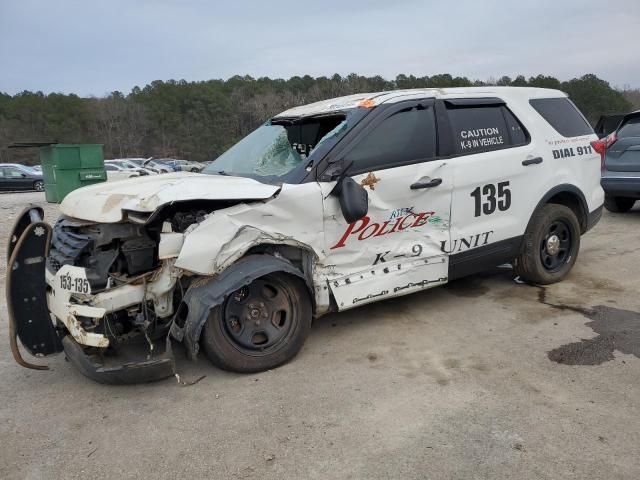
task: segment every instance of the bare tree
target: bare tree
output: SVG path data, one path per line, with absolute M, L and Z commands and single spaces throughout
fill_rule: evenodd
M 127 99 L 119 92 L 115 92 L 103 99 L 96 99 L 93 106 L 94 110 L 94 129 L 98 138 L 102 139 L 105 146 L 105 154 L 109 156 L 124 157 L 142 154 L 142 144 L 149 129 L 144 106 L 136 102 Z

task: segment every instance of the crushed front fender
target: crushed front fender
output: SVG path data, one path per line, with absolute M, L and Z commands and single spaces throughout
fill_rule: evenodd
M 195 361 L 199 350 L 199 340 L 205 323 L 212 308 L 223 303 L 226 296 L 244 286 L 249 284 L 255 279 L 274 272 L 279 271 L 295 275 L 306 281 L 304 274 L 287 260 L 269 255 L 248 255 L 240 260 L 217 276 L 194 284 L 188 289 L 177 311 L 175 319 L 171 329 L 171 336 L 184 343 L 188 356 Z

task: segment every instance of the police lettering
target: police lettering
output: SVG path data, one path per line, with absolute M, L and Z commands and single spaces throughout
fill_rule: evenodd
M 331 249 L 335 249 L 344 247 L 349 238 L 352 237 L 360 241 L 370 238 L 400 232 L 425 225 L 436 212 L 423 212 L 419 213 L 412 213 L 379 223 L 371 222 L 370 216 L 366 216 L 359 220 L 350 224 L 349 225 L 340 239 Z

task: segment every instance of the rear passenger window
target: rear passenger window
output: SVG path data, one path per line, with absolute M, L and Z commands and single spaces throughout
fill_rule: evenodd
M 558 97 L 556 98 L 530 99 L 530 103 L 535 110 L 561 135 L 565 137 L 572 137 L 593 134 L 593 129 L 576 107 L 567 97 Z
M 454 136 L 456 153 L 463 155 L 490 151 L 523 145 L 528 142 L 528 135 L 520 123 L 506 107 L 499 105 L 476 105 L 478 106 L 449 107 L 448 113 Z
M 395 166 L 433 159 L 436 155 L 436 133 L 434 113 L 431 107 L 416 106 L 399 111 L 384 120 L 356 145 L 345 157 L 346 162 L 354 162 L 353 172 L 357 173 L 388 168 Z

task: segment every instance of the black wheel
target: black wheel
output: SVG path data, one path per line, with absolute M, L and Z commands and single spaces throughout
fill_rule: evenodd
M 191 172 L 194 173 L 198 173 L 199 171 L 198 169 L 194 167 L 194 168 L 191 169 Z
M 634 205 L 636 200 L 632 198 L 624 197 L 617 197 L 605 195 L 605 200 L 604 205 L 607 210 L 613 213 L 624 213 L 629 211 Z
M 577 259 L 580 243 L 580 228 L 578 220 L 574 212 L 564 205 L 548 204 L 534 214 L 525 234 L 523 252 L 514 262 L 514 271 L 524 280 L 538 284 L 550 284 L 562 280 L 569 272 Z
M 34 190 L 40 192 L 44 191 L 45 187 L 44 182 L 40 180 L 34 182 L 33 187 Z
M 241 288 L 228 296 L 223 303 L 212 310 L 204 326 L 201 341 L 206 355 L 216 365 L 225 370 L 243 373 L 258 372 L 274 368 L 292 359 L 301 348 L 310 330 L 312 319 L 312 310 L 308 291 L 303 281 L 298 277 L 281 273 L 273 273 L 257 279 L 247 286 Z

